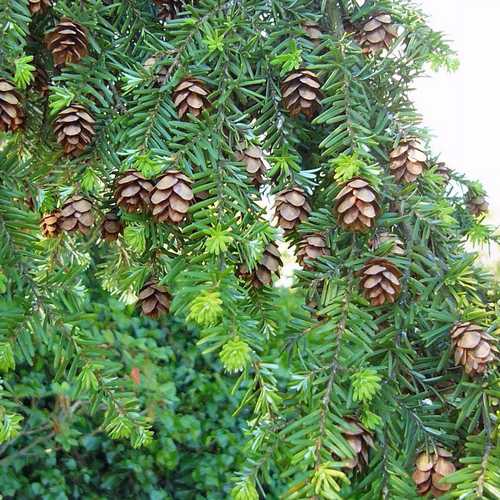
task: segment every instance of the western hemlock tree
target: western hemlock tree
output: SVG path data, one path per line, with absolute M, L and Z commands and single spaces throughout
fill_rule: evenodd
M 152 441 L 151 421 L 117 374 L 118 367 L 85 325 L 90 273 L 103 289 L 125 301 L 138 301 L 143 314 L 155 316 L 168 311 L 201 327 L 199 343 L 205 353 L 217 353 L 228 372 L 240 372 L 235 385 L 246 389 L 237 409 L 250 408 L 254 415 L 248 420 L 247 463 L 235 480 L 234 498 L 412 498 L 420 495 L 497 498 L 498 492 L 497 359 L 498 288 L 465 244 L 494 243 L 499 239 L 483 221 L 487 203 L 483 188 L 444 166 L 428 147 L 428 135 L 409 97 L 414 80 L 431 68 L 454 69 L 457 60 L 441 34 L 429 29 L 423 13 L 407 0 L 228 0 L 141 0 L 85 2 L 2 0 L 0 119 L 2 134 L 0 217 L 3 296 L 0 365 L 4 372 L 2 441 L 12 440 L 22 427 L 23 404 L 16 400 L 15 371 L 20 364 L 33 364 L 42 353 L 53 358 L 54 377 L 74 385 L 94 412 L 104 412 L 103 428 L 114 438 L 129 438 L 135 448 Z M 275 242 L 281 238 L 295 250 L 303 268 L 295 276 L 296 293 L 304 291 L 303 304 L 283 331 L 272 282 L 283 262 Z M 283 357 L 268 348 L 279 336 Z M 266 216 L 273 197 L 275 221 Z

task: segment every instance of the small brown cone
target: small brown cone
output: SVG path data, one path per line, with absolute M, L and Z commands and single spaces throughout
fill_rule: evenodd
M 239 276 L 248 281 L 256 288 L 272 285 L 273 276 L 278 276 L 283 263 L 278 249 L 274 243 L 269 243 L 265 250 L 260 261 L 252 271 L 249 270 L 246 264 L 241 264 L 238 269 Z
M 496 339 L 485 332 L 483 328 L 470 322 L 456 323 L 450 332 L 452 346 L 454 350 L 454 356 L 455 364 L 463 366 L 466 373 L 475 376 L 483 374 L 487 371 L 489 365 L 496 361 L 498 350 L 495 344 Z
M 79 62 L 79 60 L 88 55 L 88 40 L 86 30 L 79 24 L 67 18 L 63 18 L 48 35 L 45 40 L 48 48 L 52 53 L 55 66 L 62 66 L 66 64 Z
M 362 24 L 358 37 L 358 41 L 365 54 L 374 54 L 384 49 L 389 49 L 393 41 L 398 36 L 397 28 L 393 25 L 391 15 L 384 13 L 379 13 L 370 17 L 368 21 Z
M 321 100 L 323 95 L 320 89 L 321 85 L 318 78 L 315 73 L 306 69 L 299 69 L 288 74 L 281 83 L 281 88 L 283 107 L 289 112 L 292 117 L 295 117 L 302 113 L 309 119 L 313 118 L 321 108 Z
M 489 209 L 489 204 L 485 195 L 479 194 L 477 195 L 471 192 L 468 192 L 466 200 L 466 204 L 468 209 L 473 216 L 479 216 L 488 213 Z
M 363 293 L 366 299 L 369 300 L 372 306 L 381 306 L 387 303 L 394 303 L 400 293 L 401 287 L 400 279 L 402 274 L 397 267 L 385 259 L 374 258 L 368 261 L 361 270 L 361 285 Z
M 178 224 L 184 220 L 189 208 L 194 201 L 194 195 L 191 187 L 192 181 L 187 176 L 180 172 L 175 170 L 171 170 L 163 174 L 156 184 L 151 194 L 152 213 L 155 219 L 159 222 L 166 222 L 174 224 Z
M 282 228 L 287 232 L 292 230 L 299 224 L 307 219 L 311 211 L 311 207 L 308 202 L 304 190 L 297 187 L 291 187 L 293 188 L 286 189 L 277 194 L 275 202 L 275 217 L 277 221 L 277 225 Z
M 444 162 L 438 162 L 436 170 L 436 174 L 437 174 L 442 177 L 445 182 L 445 183 L 449 182 L 451 178 L 451 174 L 452 170 L 449 167 L 448 168 Z
M 109 242 L 115 241 L 118 239 L 119 235 L 123 233 L 123 225 L 120 219 L 116 213 L 112 212 L 105 213 L 105 215 L 101 225 L 101 235 L 103 239 Z
M 372 250 L 375 250 L 381 246 L 391 242 L 392 246 L 390 252 L 391 255 L 397 255 L 401 256 L 405 255 L 405 247 L 403 241 L 397 236 L 393 234 L 387 232 L 383 232 L 375 235 L 373 239 L 370 242 L 370 246 Z
M 183 8 L 187 0 L 153 0 L 157 6 L 158 10 L 158 18 L 162 20 L 171 20 L 176 18 L 178 14 Z
M 153 280 L 149 280 L 141 290 L 138 297 L 138 305 L 141 309 L 142 314 L 155 319 L 161 315 L 169 311 L 171 300 L 171 296 L 165 287 Z
M 90 201 L 79 195 L 75 195 L 65 202 L 61 210 L 61 221 L 60 225 L 62 230 L 69 232 L 79 231 L 83 234 L 88 234 L 89 231 L 94 222 L 94 217 L 92 213 L 93 206 Z
M 127 171 L 120 176 L 117 181 L 117 186 L 115 190 L 115 197 L 120 208 L 129 213 L 136 212 L 143 212 L 148 210 L 150 205 L 150 196 L 154 187 L 151 181 L 145 178 L 140 172 L 134 171 Z
M 50 0 L 29 0 L 29 9 L 31 14 L 34 15 L 38 13 L 42 13 L 49 9 L 52 5 L 52 1 Z
M 399 144 L 390 154 L 390 170 L 398 182 L 414 182 L 423 172 L 426 167 L 427 157 L 424 147 L 418 139 L 410 138 L 402 141 Z
M 0 78 L 0 132 L 4 132 L 15 131 L 23 126 L 25 117 L 21 102 L 21 97 L 15 86 L 7 80 Z
M 34 73 L 34 78 L 31 87 L 44 96 L 47 96 L 49 92 L 49 76 L 45 69 L 41 66 L 37 66 Z
M 346 467 L 349 469 L 356 469 L 360 470 L 368 464 L 369 454 L 369 449 L 374 447 L 372 435 L 359 421 L 357 418 L 351 417 L 345 417 L 346 427 L 341 431 L 343 436 L 348 442 L 354 452 L 354 456 L 347 462 Z
M 76 104 L 72 104 L 59 113 L 54 123 L 54 131 L 56 135 L 57 142 L 63 146 L 64 153 L 69 156 L 79 156 L 91 142 L 95 134 L 94 126 L 95 122 L 93 118 L 83 106 Z
M 320 27 L 318 23 L 313 21 L 307 20 L 302 23 L 303 29 L 308 37 L 315 46 L 320 45 L 323 34 Z
M 198 117 L 205 109 L 209 108 L 211 104 L 207 97 L 209 93 L 206 89 L 204 83 L 199 79 L 188 77 L 181 82 L 174 90 L 172 95 L 172 99 L 177 110 L 179 118 L 183 119 L 188 114 Z
M 319 234 L 315 234 L 311 235 L 305 236 L 299 244 L 299 248 L 297 254 L 297 260 L 302 267 L 307 270 L 312 270 L 314 267 L 314 260 L 320 257 L 330 255 L 330 252 L 328 248 L 327 243 L 323 235 Z
M 347 182 L 336 197 L 334 211 L 341 226 L 348 231 L 357 232 L 363 232 L 367 231 L 373 227 L 375 219 L 380 214 L 380 208 L 378 204 L 376 191 L 370 185 L 367 181 L 359 177 L 355 177 Z
M 154 69 L 155 73 L 154 86 L 159 87 L 163 86 L 167 81 L 169 68 L 165 65 L 161 65 L 160 67 Z M 149 71 L 153 70 L 157 62 L 157 58 L 151 57 L 146 60 L 144 64 L 144 68 Z
M 269 165 L 262 150 L 258 147 L 253 145 L 245 149 L 241 148 L 235 155 L 237 161 L 245 162 L 246 170 L 250 177 L 253 185 L 258 188 L 260 186 L 264 183 L 266 171 L 269 169 Z
M 40 221 L 40 226 L 42 234 L 45 238 L 52 238 L 57 236 L 61 232 L 61 228 L 60 224 L 61 220 L 61 214 L 59 210 L 56 210 L 43 216 Z
M 422 497 L 429 493 L 434 497 L 440 497 L 450 490 L 452 486 L 442 481 L 443 478 L 455 472 L 456 468 L 452 460 L 452 454 L 445 449 L 437 447 L 437 453 L 432 453 L 422 452 L 416 457 L 415 470 L 412 477 L 417 487 L 417 491 Z

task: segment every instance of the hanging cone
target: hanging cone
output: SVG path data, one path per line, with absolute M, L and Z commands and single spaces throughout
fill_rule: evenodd
M 61 210 L 61 219 L 60 228 L 68 232 L 78 231 L 87 235 L 94 222 L 94 217 L 92 213 L 92 203 L 88 200 L 79 195 L 75 195 L 65 202 Z
M 193 192 L 191 187 L 192 181 L 186 176 L 180 172 L 175 170 L 169 170 L 157 182 L 151 194 L 152 213 L 155 219 L 159 222 L 166 222 L 174 224 L 178 224 L 184 220 L 190 206 L 194 200 Z
M 470 191 L 468 192 L 466 199 L 466 205 L 470 213 L 474 216 L 479 216 L 489 212 L 489 204 L 485 195 L 480 194 L 476 194 Z
M 61 214 L 59 210 L 56 210 L 43 216 L 40 221 L 40 226 L 42 234 L 45 238 L 52 238 L 57 236 L 61 232 L 61 228 L 60 224 L 61 220 Z
M 41 94 L 45 97 L 48 95 L 49 89 L 49 76 L 45 69 L 40 66 L 36 66 L 34 74 L 34 79 L 31 85 L 31 87 Z
M 23 126 L 24 122 L 24 112 L 21 103 L 21 97 L 15 86 L 6 80 L 0 78 L 0 132 L 4 132 L 15 131 Z
M 255 288 L 259 288 L 263 286 L 268 286 L 272 284 L 273 276 L 277 276 L 283 264 L 278 248 L 276 247 L 274 243 L 270 243 L 266 248 L 260 261 L 252 271 L 249 270 L 246 264 L 241 264 L 238 269 L 238 275 L 245 280 L 250 282 Z
M 171 20 L 176 18 L 179 12 L 183 10 L 186 0 L 153 0 L 157 6 L 158 10 L 158 18 L 161 20 Z
M 115 198 L 120 208 L 127 212 L 143 212 L 148 210 L 150 205 L 150 196 L 154 187 L 151 181 L 147 180 L 140 172 L 134 171 L 127 171 L 120 176 L 117 181 L 117 186 L 115 192 Z
M 473 376 L 484 374 L 487 370 L 489 365 L 496 361 L 496 357 L 498 350 L 495 344 L 495 338 L 486 333 L 481 327 L 470 322 L 456 323 L 450 332 L 452 346 L 454 350 L 454 356 L 455 364 L 460 364 L 465 368 L 465 372 Z
M 168 74 L 168 68 L 166 65 L 162 65 L 158 68 L 154 68 L 156 65 L 158 60 L 154 57 L 151 57 L 146 60 L 144 64 L 144 68 L 148 71 L 152 71 L 154 69 L 155 73 L 154 86 L 159 87 L 163 86 L 167 82 Z
M 285 189 L 276 195 L 275 204 L 275 218 L 277 221 L 277 225 L 282 228 L 287 232 L 293 230 L 297 225 L 306 220 L 312 210 L 306 198 L 305 192 L 303 189 L 296 187 L 291 187 L 293 188 Z
M 319 24 L 313 21 L 307 20 L 302 23 L 302 27 L 307 36 L 313 44 L 317 46 L 321 43 L 321 39 L 323 35 Z
M 309 235 L 303 238 L 299 245 L 298 251 L 296 255 L 298 263 L 306 270 L 314 270 L 314 260 L 320 257 L 331 255 L 324 236 L 318 233 L 318 234 Z
M 370 246 L 372 250 L 375 250 L 381 246 L 387 243 L 392 243 L 390 254 L 402 256 L 405 255 L 404 244 L 402 240 L 397 236 L 393 234 L 386 232 L 375 234 L 374 238 L 370 242 Z
M 52 5 L 52 1 L 50 0 L 29 0 L 29 9 L 31 14 L 34 15 L 38 13 L 42 13 L 49 9 Z
M 414 182 L 422 173 L 426 167 L 427 157 L 424 146 L 418 139 L 410 138 L 402 141 L 399 144 L 390 154 L 390 170 L 398 182 Z
M 402 275 L 398 268 L 388 261 L 384 259 L 373 258 L 367 262 L 361 271 L 361 284 L 363 293 L 366 299 L 369 300 L 372 306 L 381 306 L 387 303 L 394 303 L 400 293 L 401 286 L 400 279 Z
M 444 162 L 440 162 L 437 164 L 436 173 L 440 176 L 441 176 L 446 183 L 450 181 L 451 177 L 451 172 L 452 172 L 450 168 L 448 168 Z
M 263 151 L 258 147 L 253 145 L 245 149 L 242 148 L 236 152 L 235 156 L 237 160 L 246 164 L 246 170 L 250 177 L 253 185 L 258 188 L 264 183 L 266 171 L 269 169 L 269 165 L 265 157 Z
M 181 82 L 175 89 L 172 95 L 172 99 L 177 110 L 178 116 L 182 119 L 188 114 L 198 117 L 205 109 L 209 108 L 211 104 L 207 97 L 209 93 L 206 89 L 203 82 L 197 78 L 188 77 Z
M 165 287 L 153 280 L 149 280 L 140 291 L 138 298 L 138 305 L 141 309 L 142 314 L 155 319 L 165 313 L 169 312 L 171 300 L 171 296 Z
M 54 123 L 54 130 L 58 143 L 62 145 L 66 155 L 73 156 L 79 156 L 83 151 L 92 141 L 95 132 L 94 127 L 95 121 L 83 106 L 77 104 L 73 104 L 68 107 L 59 113 Z
M 374 447 L 372 435 L 359 421 L 357 418 L 351 417 L 345 417 L 346 426 L 341 430 L 342 434 L 351 447 L 354 453 L 354 457 L 350 459 L 346 464 L 347 469 L 356 469 L 361 470 L 368 464 L 369 454 L 369 449 Z
M 380 208 L 378 204 L 376 191 L 372 188 L 368 182 L 361 178 L 355 177 L 346 183 L 335 199 L 336 201 L 334 211 L 336 213 L 339 224 L 346 230 L 354 232 L 363 232 L 367 231 L 373 227 L 375 219 L 380 214 Z
M 365 54 L 374 54 L 384 49 L 388 49 L 391 45 L 393 41 L 398 35 L 397 29 L 392 23 L 392 17 L 388 14 L 380 13 L 370 17 L 370 19 L 362 25 L 361 29 L 358 36 L 358 41 Z
M 88 41 L 86 31 L 81 25 L 67 18 L 63 18 L 47 36 L 45 40 L 48 48 L 52 53 L 55 66 L 62 66 L 66 64 L 79 62 L 79 60 L 88 55 Z
M 120 219 L 116 213 L 112 212 L 105 213 L 105 215 L 101 225 L 101 235 L 103 239 L 109 242 L 115 241 L 118 239 L 119 235 L 123 233 L 123 225 Z
M 422 497 L 429 493 L 435 497 L 439 497 L 443 495 L 451 489 L 451 485 L 440 481 L 445 477 L 455 472 L 456 468 L 452 460 L 452 454 L 445 449 L 437 447 L 437 453 L 431 453 L 423 452 L 418 455 L 416 460 L 415 469 L 412 477 L 417 487 L 418 492 Z
M 309 119 L 313 118 L 321 108 L 321 101 L 323 95 L 320 89 L 321 85 L 317 76 L 311 71 L 304 69 L 299 69 L 288 74 L 281 84 L 282 101 L 285 110 L 289 112 L 292 117 L 295 117 L 302 113 Z

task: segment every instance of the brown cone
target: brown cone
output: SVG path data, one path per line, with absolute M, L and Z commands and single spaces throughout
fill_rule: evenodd
M 120 208 L 129 213 L 136 212 L 143 212 L 148 210 L 151 202 L 150 197 L 154 187 L 151 181 L 147 180 L 140 172 L 134 171 L 127 171 L 120 176 L 117 181 L 117 186 L 115 190 L 115 197 Z
M 381 232 L 383 233 L 376 234 L 370 242 L 370 246 L 372 250 L 375 250 L 381 246 L 387 243 L 393 243 L 389 254 L 402 256 L 405 255 L 404 243 L 399 237 L 393 234 L 386 232 Z
M 275 217 L 277 221 L 277 225 L 282 228 L 287 232 L 292 230 L 300 223 L 305 221 L 311 212 L 311 207 L 308 202 L 305 193 L 303 189 L 296 187 L 291 187 L 293 188 L 283 190 L 276 195 L 275 206 Z
M 256 288 L 271 285 L 273 280 L 273 276 L 278 276 L 283 263 L 278 249 L 274 243 L 269 243 L 265 250 L 260 261 L 252 271 L 249 270 L 246 264 L 241 264 L 238 269 L 239 276 L 248 281 Z
M 195 198 L 191 187 L 192 181 L 186 176 L 180 172 L 175 170 L 169 170 L 157 182 L 151 194 L 152 213 L 155 219 L 159 222 L 166 222 L 174 224 L 179 224 L 185 218 L 189 208 Z
M 48 48 L 52 53 L 55 66 L 62 66 L 66 64 L 79 62 L 79 60 L 88 55 L 88 39 L 85 29 L 79 24 L 67 18 L 63 18 L 47 36 L 45 40 Z
M 154 86 L 159 87 L 163 86 L 166 82 L 168 77 L 168 67 L 165 65 L 161 65 L 160 67 L 155 69 L 155 75 Z M 144 64 L 144 68 L 149 71 L 153 69 L 157 62 L 157 58 L 151 57 L 146 60 Z
M 78 231 L 84 234 L 87 234 L 94 222 L 94 217 L 92 213 L 92 203 L 88 200 L 79 195 L 75 195 L 65 202 L 61 210 L 61 221 L 60 225 L 62 230 L 69 232 Z
M 48 10 L 51 5 L 52 5 L 52 1 L 50 0 L 29 0 L 29 9 L 31 14 L 34 15 L 38 13 L 42 13 L 47 10 Z
M 372 306 L 381 306 L 387 303 L 394 303 L 400 293 L 401 286 L 400 279 L 402 274 L 397 267 L 385 259 L 374 258 L 368 261 L 361 270 L 361 285 L 365 298 L 370 301 Z
M 37 66 L 34 73 L 34 79 L 32 83 L 32 87 L 38 92 L 44 96 L 47 96 L 49 91 L 49 76 L 45 69 L 41 66 Z
M 313 118 L 321 108 L 321 100 L 323 95 L 320 89 L 321 85 L 318 78 L 314 72 L 304 69 L 299 69 L 288 74 L 281 83 L 282 102 L 285 110 L 289 112 L 292 117 L 295 117 L 302 113 L 309 119 Z
M 485 195 L 476 195 L 470 191 L 467 195 L 466 204 L 470 212 L 474 216 L 479 216 L 483 214 L 488 213 L 489 208 L 489 204 Z
M 95 132 L 94 127 L 95 121 L 83 106 L 76 104 L 72 104 L 59 113 L 54 123 L 54 130 L 58 143 L 62 145 L 66 155 L 75 156 L 80 155 L 83 151 L 92 141 Z
M 446 166 L 447 165 L 443 162 L 439 162 L 437 165 L 436 172 L 439 176 L 441 176 L 446 183 L 450 181 L 451 177 L 451 172 L 452 172 L 450 168 Z
M 437 447 L 437 453 L 431 453 L 423 452 L 418 455 L 416 459 L 415 470 L 412 477 L 417 487 L 418 492 L 422 497 L 429 493 L 435 497 L 439 497 L 443 495 L 451 489 L 451 485 L 440 481 L 445 477 L 455 472 L 456 468 L 452 460 L 452 454 L 445 449 Z
M 380 208 L 378 204 L 376 191 L 372 188 L 368 182 L 358 176 L 346 182 L 336 198 L 334 212 L 336 213 L 339 224 L 346 230 L 354 232 L 363 232 L 367 231 L 373 227 L 375 219 L 380 214 Z
M 203 82 L 197 78 L 188 77 L 181 82 L 175 89 L 172 95 L 172 99 L 177 110 L 178 116 L 182 119 L 188 114 L 198 117 L 205 109 L 209 108 L 211 104 L 207 97 L 209 93 L 206 89 Z
M 351 417 L 345 417 L 345 421 L 349 428 L 342 429 L 342 434 L 349 444 L 354 452 L 354 457 L 349 460 L 345 466 L 349 469 L 356 469 L 360 470 L 368 464 L 369 448 L 373 448 L 374 444 L 371 431 L 370 432 L 361 424 L 357 418 Z
M 0 131 L 3 132 L 14 131 L 22 127 L 24 123 L 24 112 L 21 103 L 21 97 L 15 86 L 5 79 L 0 78 Z
M 398 182 L 414 182 L 422 173 L 426 167 L 427 157 L 422 143 L 418 139 L 410 138 L 400 142 L 398 146 L 390 153 L 390 168 L 391 172 L 395 177 Z
M 483 328 L 470 322 L 456 323 L 450 332 L 452 346 L 454 349 L 454 357 L 455 363 L 464 367 L 466 373 L 472 376 L 483 374 L 487 371 L 489 365 L 496 361 L 496 356 L 498 350 L 495 344 L 495 338 L 486 333 Z
M 307 270 L 312 270 L 314 267 L 314 260 L 320 257 L 330 255 L 330 252 L 328 248 L 327 243 L 323 235 L 319 234 L 305 236 L 299 244 L 299 248 L 297 254 L 296 253 L 297 260 L 302 267 Z
M 43 215 L 40 221 L 40 226 L 42 234 L 45 238 L 52 238 L 60 234 L 61 230 L 60 221 L 61 223 L 61 214 L 59 210 L 52 211 L 54 212 Z
M 116 241 L 120 235 L 123 231 L 123 225 L 120 219 L 116 213 L 112 212 L 105 213 L 105 215 L 101 225 L 101 235 L 103 239 L 109 242 Z
M 315 46 L 320 45 L 323 34 L 320 27 L 318 23 L 313 21 L 307 20 L 302 23 L 303 29 L 308 37 Z
M 141 290 L 138 297 L 138 306 L 141 308 L 142 314 L 155 319 L 161 315 L 168 312 L 170 307 L 171 296 L 165 287 L 153 280 L 149 280 Z
M 380 13 L 370 17 L 370 19 L 362 25 L 360 32 L 358 36 L 358 41 L 362 48 L 365 54 L 374 54 L 384 49 L 388 49 L 397 35 L 397 29 L 392 23 L 392 17 L 388 14 Z
M 266 172 L 269 168 L 269 165 L 265 157 L 263 151 L 258 147 L 253 145 L 236 152 L 235 156 L 237 160 L 246 164 L 246 170 L 250 177 L 253 185 L 257 188 L 263 184 L 264 182 Z
M 164 20 L 170 20 L 175 19 L 177 15 L 183 8 L 186 2 L 185 0 L 154 0 L 154 1 L 158 8 L 158 15 L 159 19 Z

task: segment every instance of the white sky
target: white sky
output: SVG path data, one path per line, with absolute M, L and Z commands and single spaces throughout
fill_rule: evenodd
M 497 150 L 500 140 L 500 66 L 498 54 L 498 20 L 500 16 L 500 0 L 416 0 L 430 17 L 430 24 L 434 29 L 445 32 L 459 54 L 461 65 L 457 72 L 450 74 L 444 71 L 430 74 L 428 78 L 419 80 L 416 85 L 415 100 L 420 111 L 424 116 L 424 123 L 435 135 L 433 142 L 434 151 L 441 154 L 441 159 L 450 167 L 465 174 L 471 179 L 480 180 L 488 191 L 491 213 L 489 221 L 496 225 L 500 224 L 500 171 Z

